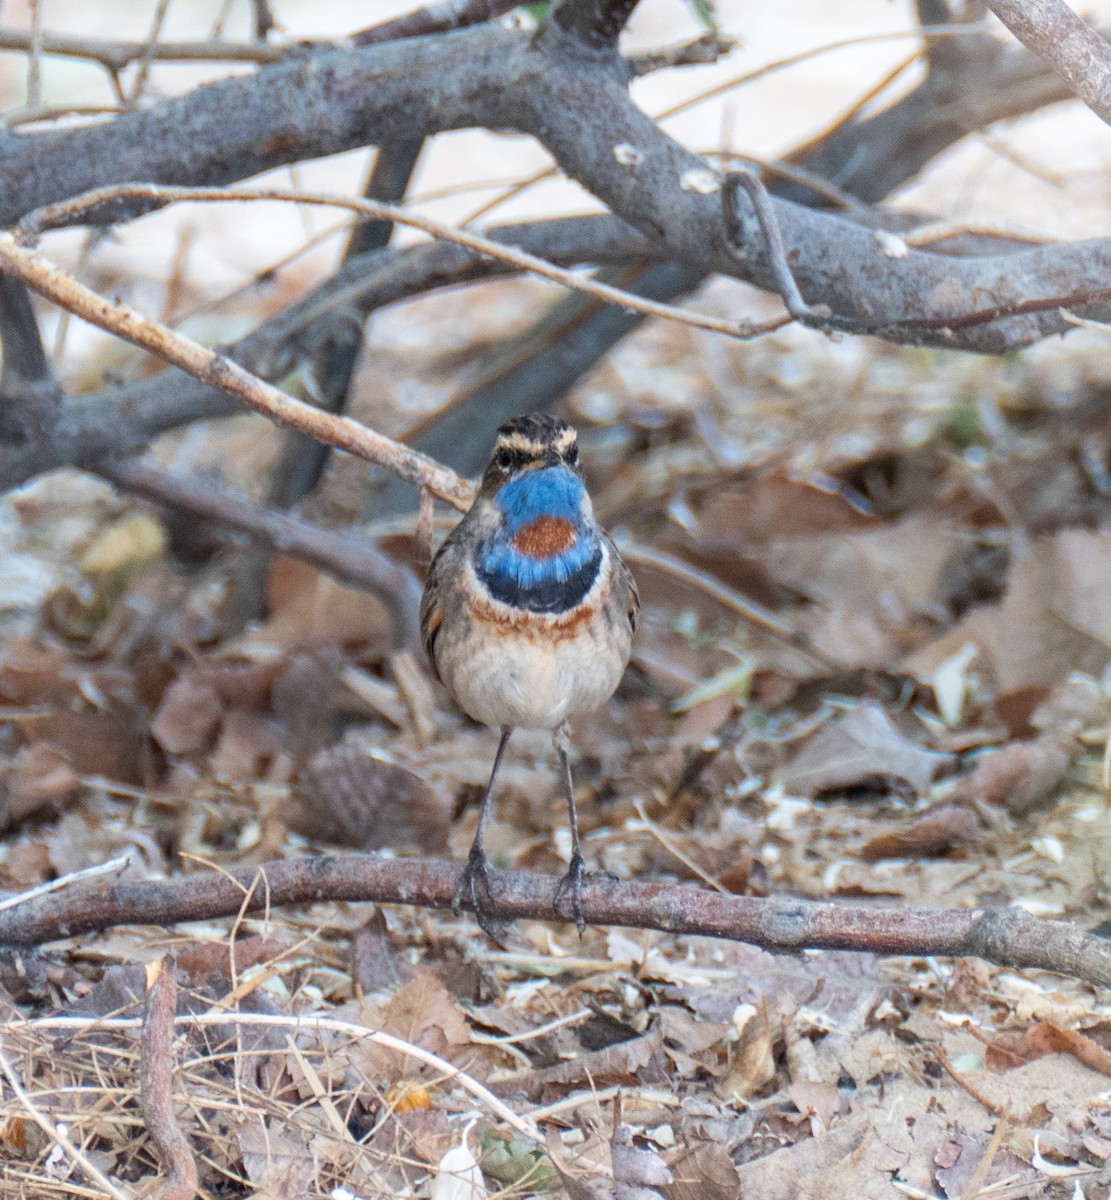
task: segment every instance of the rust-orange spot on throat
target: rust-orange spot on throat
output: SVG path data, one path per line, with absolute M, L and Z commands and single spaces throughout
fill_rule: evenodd
M 575 545 L 577 538 L 575 528 L 568 520 L 558 517 L 541 516 L 523 527 L 512 540 L 510 544 L 518 552 L 531 558 L 545 559 L 564 553 Z

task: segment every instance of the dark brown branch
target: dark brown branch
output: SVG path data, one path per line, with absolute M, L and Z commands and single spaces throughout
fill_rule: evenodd
M 617 39 L 640 0 L 559 0 L 549 19 L 576 42 L 594 52 L 615 52 Z
M 354 259 L 320 287 L 309 293 L 228 349 L 229 356 L 261 377 L 273 380 L 288 374 L 302 356 L 311 354 L 318 324 L 341 306 L 352 304 L 364 315 L 386 305 L 434 289 L 507 274 L 507 265 L 485 259 L 451 243 L 429 243 L 397 251 L 384 251 Z M 165 372 L 156 377 L 68 401 L 48 437 L 7 449 L 0 445 L 0 490 L 7 490 L 44 471 L 63 465 L 89 465 L 105 455 L 117 457 L 142 448 L 157 434 L 195 420 L 228 415 L 242 410 L 231 398 L 177 372 Z M 566 266 L 659 259 L 661 250 L 616 218 L 601 216 L 504 226 L 488 231 L 490 236 Z
M 492 20 L 517 7 L 521 0 L 444 0 L 444 2 L 400 16 L 382 24 L 359 31 L 350 36 L 350 41 L 358 47 L 452 31 Z
M 171 505 L 244 531 L 276 551 L 288 553 L 320 567 L 339 579 L 369 591 L 383 603 L 390 615 L 398 645 L 419 645 L 416 621 L 421 591 L 412 573 L 362 539 L 313 526 L 293 516 L 213 486 L 210 482 L 187 478 L 134 459 L 106 460 L 96 463 L 95 472 L 124 489 L 159 503 Z
M 989 910 L 901 908 L 815 902 L 785 897 L 758 898 L 729 895 L 690 885 L 591 879 L 583 887 L 583 911 L 590 925 L 616 925 L 743 941 L 772 951 L 796 953 L 804 949 L 839 949 L 899 956 L 976 956 L 999 965 L 1056 971 L 1102 986 L 1111 985 L 1111 943 L 1068 924 L 1042 921 L 1017 908 Z M 277 861 L 231 873 L 205 873 L 176 879 L 77 886 L 36 897 L 0 912 L 0 945 L 31 946 L 126 924 L 165 926 L 176 922 L 214 919 L 238 914 L 247 895 L 249 912 L 275 905 L 370 901 L 450 910 L 459 876 L 458 865 L 441 861 L 399 860 L 366 853 Z M 560 879 L 535 872 L 490 870 L 491 891 L 499 913 L 509 919 L 555 920 L 552 905 Z M 256 885 L 259 871 L 265 874 L 266 887 Z
M 489 23 L 440 38 L 419 38 L 351 51 L 321 50 L 243 77 L 213 83 L 146 111 L 71 132 L 0 138 L 7 169 L 0 178 L 0 219 L 96 184 L 127 179 L 222 182 L 284 163 L 363 145 L 474 125 L 532 133 L 548 148 L 565 171 L 686 266 L 735 275 L 772 291 L 776 287 L 771 257 L 759 246 L 758 223 L 750 204 L 740 215 L 748 257 L 740 264 L 728 250 L 719 197 L 705 190 L 713 175 L 706 161 L 677 144 L 631 102 L 626 89 L 627 69 L 619 60 L 567 53 L 568 36 L 552 22 L 536 38 Z M 896 259 L 868 231 L 841 218 L 775 201 L 777 220 L 800 292 L 811 307 L 823 304 L 852 327 L 881 327 L 890 339 L 998 353 L 1070 327 L 1049 305 L 1063 298 L 1062 279 L 1077 296 L 1088 296 L 1111 274 L 1111 240 L 1072 243 L 1016 253 L 961 259 L 918 250 Z M 153 202 L 132 200 L 105 206 L 96 219 L 119 219 Z M 969 312 L 1018 314 L 957 325 Z M 1096 303 L 1080 315 L 1106 320 L 1111 306 Z M 635 155 L 614 155 L 620 145 Z
M 990 8 L 1017 38 L 1051 67 L 1101 120 L 1111 125 L 1111 48 L 1104 39 L 1061 0 L 989 0 Z
M 177 998 L 177 985 L 173 958 L 166 957 L 150 966 L 140 1044 L 139 1103 L 144 1123 L 155 1145 L 167 1178 L 158 1200 L 193 1200 L 197 1193 L 198 1175 L 195 1157 L 177 1119 L 173 1106 L 172 1048 Z
M 0 345 L 2 349 L 3 365 L 0 377 L 0 438 L 24 439 L 47 436 L 59 417 L 62 397 L 43 347 L 40 333 L 27 288 L 18 280 L 6 275 L 0 279 Z

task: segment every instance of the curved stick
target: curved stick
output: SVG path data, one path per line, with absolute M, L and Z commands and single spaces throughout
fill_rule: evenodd
M 735 896 L 685 884 L 586 879 L 582 889 L 582 912 L 588 924 L 625 926 L 743 941 L 775 952 L 836 949 L 905 956 L 976 956 L 1001 966 L 1051 970 L 1103 986 L 1111 986 L 1111 943 L 1071 925 L 1040 920 L 1017 908 L 977 909 L 876 908 L 792 898 Z M 124 883 L 102 882 L 33 897 L 0 911 L 0 945 L 31 946 L 127 924 L 166 925 L 182 921 L 207 920 L 279 905 L 334 901 L 391 903 L 450 910 L 459 880 L 459 866 L 445 861 L 397 860 L 368 853 L 278 861 L 239 871 Z M 551 921 L 559 878 L 533 872 L 489 870 L 490 894 L 500 917 Z M 267 886 L 251 888 L 261 873 Z

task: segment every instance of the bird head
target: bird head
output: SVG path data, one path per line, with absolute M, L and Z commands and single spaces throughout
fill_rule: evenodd
M 574 428 L 559 418 L 541 412 L 511 419 L 499 428 L 482 483 L 483 490 L 492 495 L 504 485 L 531 471 L 562 467 L 581 479 L 577 435 Z

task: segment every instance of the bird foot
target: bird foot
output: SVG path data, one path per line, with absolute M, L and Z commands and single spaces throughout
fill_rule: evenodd
M 494 906 L 494 899 L 491 892 L 487 858 L 481 847 L 472 846 L 455 892 L 452 903 L 453 912 L 459 916 L 465 896 L 469 896 L 470 906 L 481 929 L 496 943 L 501 944 L 508 929 L 508 923 L 491 915 L 491 910 Z
M 557 917 L 564 917 L 561 907 L 566 899 L 570 900 L 569 907 L 581 940 L 585 932 L 586 922 L 583 914 L 581 893 L 583 880 L 586 876 L 586 865 L 583 856 L 576 850 L 571 859 L 568 871 L 559 884 L 553 899 L 553 909 Z

